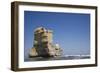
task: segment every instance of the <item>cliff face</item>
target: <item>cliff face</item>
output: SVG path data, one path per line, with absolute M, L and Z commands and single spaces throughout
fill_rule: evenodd
M 54 45 L 53 42 L 53 38 L 52 40 L 53 35 L 53 31 L 51 30 L 46 30 L 45 28 L 41 27 L 37 28 L 34 32 L 34 41 L 33 39 L 34 42 L 33 47 L 35 47 L 31 49 L 29 55 L 30 57 L 34 57 L 38 56 L 43 57 L 50 57 L 61 56 L 62 55 L 62 51 L 59 45 L 58 44 Z
M 32 56 L 37 57 L 38 55 L 38 54 L 35 48 L 31 48 L 33 49 L 30 49 L 30 55 L 29 53 L 30 57 L 34 57 Z

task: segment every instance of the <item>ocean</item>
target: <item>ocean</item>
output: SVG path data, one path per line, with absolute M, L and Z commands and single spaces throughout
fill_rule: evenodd
M 56 60 L 71 60 L 84 59 L 90 59 L 90 56 L 88 55 L 74 55 L 76 56 L 72 55 L 65 55 L 67 56 L 63 56 L 53 57 L 48 57 L 44 58 L 42 57 L 38 57 L 28 58 L 24 60 L 25 62 L 28 61 L 43 61 Z

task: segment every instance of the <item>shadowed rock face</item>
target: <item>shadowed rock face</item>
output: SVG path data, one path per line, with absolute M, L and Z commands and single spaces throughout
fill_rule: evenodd
M 42 27 L 40 27 L 38 28 L 34 31 L 34 42 L 33 47 L 30 51 L 29 56 L 32 57 L 52 57 L 61 56 L 62 55 L 62 51 L 59 45 L 58 44 L 54 45 L 53 42 L 53 38 L 52 40 L 53 34 L 52 35 L 53 31 L 52 30 L 48 30 Z

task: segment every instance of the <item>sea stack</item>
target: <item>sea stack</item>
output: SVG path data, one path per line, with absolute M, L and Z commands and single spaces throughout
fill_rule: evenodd
M 53 44 L 53 31 L 42 27 L 39 27 L 35 29 L 34 32 L 34 38 L 33 42 L 34 42 L 33 46 L 30 51 L 29 56 L 29 57 L 33 58 L 32 57 L 34 58 L 35 57 L 55 57 L 63 55 L 62 54 L 62 50 L 59 45 L 60 44 Z

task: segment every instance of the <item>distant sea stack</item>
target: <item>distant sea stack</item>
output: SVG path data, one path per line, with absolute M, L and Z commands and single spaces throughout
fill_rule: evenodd
M 42 27 L 39 27 L 35 29 L 34 32 L 34 41 L 33 39 L 34 43 L 32 49 L 30 50 L 29 57 L 33 58 L 32 57 L 34 58 L 35 57 L 53 57 L 62 56 L 63 52 L 62 54 L 62 50 L 59 45 L 60 44 L 53 44 L 53 31 Z

